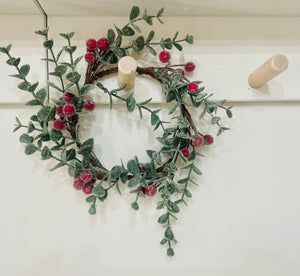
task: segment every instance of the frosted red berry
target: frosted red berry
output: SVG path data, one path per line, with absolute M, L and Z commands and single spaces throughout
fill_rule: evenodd
M 65 106 L 61 105 L 57 107 L 56 110 L 56 114 L 60 117 L 64 117 L 65 115 L 63 111 L 63 107 Z
M 64 129 L 64 121 L 60 119 L 58 119 L 54 121 L 53 126 L 54 129 L 60 131 Z
M 192 83 L 189 83 L 188 88 L 189 93 L 191 94 L 195 94 L 198 90 L 198 84 L 194 82 L 190 82 Z
M 89 52 L 85 54 L 85 58 L 86 62 L 90 64 L 94 62 L 95 60 L 95 54 L 91 52 Z
M 163 63 L 167 63 L 170 59 L 171 57 L 169 52 L 167 51 L 164 51 L 160 52 L 159 56 L 159 60 Z
M 92 51 L 95 50 L 96 46 L 97 48 L 97 43 L 95 39 L 88 39 L 86 42 L 87 49 L 88 51 Z
M 185 66 L 185 70 L 186 72 L 190 72 L 194 71 L 195 67 L 195 64 L 192 62 L 187 62 Z
M 63 95 L 63 98 L 65 102 L 69 103 L 73 103 L 75 101 L 76 97 L 75 95 L 69 92 L 65 92 Z
M 181 150 L 181 154 L 182 153 L 184 157 L 189 158 L 191 154 L 190 155 L 190 151 L 186 148 L 185 148 Z
M 90 184 L 86 184 L 85 186 L 84 184 L 83 190 L 82 188 L 83 193 L 87 194 L 91 194 L 93 189 L 93 186 Z
M 195 137 L 194 138 L 194 139 L 193 143 L 195 147 L 199 147 L 204 144 L 204 138 L 201 136 L 197 136 Z
M 80 175 L 81 176 L 79 176 L 81 180 L 85 183 L 87 183 L 91 181 L 93 177 L 93 176 L 90 170 L 83 170 Z
M 210 135 L 205 135 L 204 138 L 206 142 L 206 145 L 209 145 L 213 143 L 214 142 L 214 138 Z
M 149 196 L 154 196 L 156 194 L 157 190 L 154 186 L 149 186 L 149 187 L 146 191 L 146 195 Z
M 77 178 L 73 183 L 73 185 L 74 189 L 79 190 L 80 190 L 84 187 L 85 183 L 79 178 Z
M 76 113 L 76 109 L 74 105 L 72 104 L 67 104 L 63 106 L 63 112 L 65 116 L 72 116 Z
M 143 172 L 146 171 L 147 168 L 144 166 L 141 167 L 141 168 Z
M 93 111 L 95 108 L 95 103 L 92 101 L 87 101 L 85 104 L 85 109 L 89 111 Z
M 109 49 L 110 46 L 107 39 L 105 38 L 100 38 L 97 42 L 97 46 L 100 50 L 105 51 L 108 49 Z
M 143 193 L 144 194 L 148 196 L 154 196 L 156 194 L 157 190 L 154 186 L 149 186 L 149 188 L 147 189 L 144 187 L 141 188 L 141 190 Z

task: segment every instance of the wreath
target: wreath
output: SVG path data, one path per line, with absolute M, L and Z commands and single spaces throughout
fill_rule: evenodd
M 31 94 L 33 98 L 25 104 L 40 107 L 36 114 L 31 116 L 28 123 L 24 125 L 17 117 L 15 131 L 23 128 L 27 131 L 20 136 L 19 141 L 25 144 L 25 154 L 30 155 L 38 152 L 43 160 L 54 159 L 58 162 L 50 171 L 63 167 L 68 167 L 68 173 L 74 179 L 73 187 L 88 195 L 86 202 L 90 204 L 89 213 L 95 215 L 97 201 L 104 201 L 115 188 L 121 195 L 120 185 L 127 184 L 130 193 L 135 194 L 135 199 L 130 206 L 135 210 L 139 209 L 139 199 L 146 196 L 150 197 L 158 194 L 161 198 L 156 207 L 163 212 L 157 220 L 164 228 L 164 235 L 160 243 L 167 245 L 167 256 L 174 256 L 173 245 L 176 241 L 172 228 L 172 224 L 182 204 L 187 205 L 186 200 L 192 196 L 189 186 L 196 183 L 192 175 L 203 175 L 196 163 L 197 157 L 201 155 L 201 148 L 214 142 L 213 136 L 200 132 L 188 108 L 201 109 L 200 119 L 210 116 L 210 122 L 218 127 L 217 136 L 228 129 L 220 124 L 221 117 L 216 114 L 222 108 L 230 119 L 232 116 L 231 107 L 224 106 L 225 100 L 217 102 L 210 100 L 212 94 L 205 94 L 200 81 L 189 81 L 185 73 L 191 73 L 196 65 L 192 62 L 174 65 L 170 63 L 171 56 L 169 51 L 173 46 L 182 52 L 184 42 L 194 44 L 194 37 L 188 34 L 182 39 L 177 39 L 178 32 L 171 38 L 163 38 L 159 41 L 153 41 L 154 33 L 153 29 L 145 38 L 138 24 L 141 20 L 152 26 L 154 18 L 163 24 L 161 17 L 164 9 L 159 10 L 156 15 L 149 15 L 146 8 L 141 17 L 139 7 L 134 6 L 130 12 L 129 21 L 124 27 L 120 28 L 114 25 L 115 30 L 109 29 L 106 37 L 97 40 L 88 38 L 85 59 L 88 67 L 83 75 L 75 69 L 83 57 L 73 57 L 77 48 L 71 42 L 74 32 L 60 34 L 68 43 L 56 55 L 53 49 L 54 41 L 48 38 L 48 29 L 35 31 L 44 38 L 43 46 L 49 51 L 49 58 L 43 59 L 52 64 L 54 69 L 48 76 L 57 78 L 57 83 L 48 81 L 46 88 L 38 89 L 39 83 L 32 83 L 27 79 L 31 66 L 27 64 L 20 66 L 21 59 L 11 56 L 11 46 L 1 47 L 0 51 L 8 56 L 7 64 L 16 68 L 17 72 L 13 77 L 21 80 L 18 88 Z M 115 98 L 125 103 L 129 113 L 138 109 L 141 120 L 145 113 L 149 113 L 151 124 L 160 134 L 157 138 L 161 145 L 160 150 L 147 150 L 148 160 L 143 162 L 136 156 L 124 164 L 118 164 L 109 169 L 105 167 L 96 155 L 94 149 L 94 138 L 80 141 L 79 119 L 95 109 L 95 103 L 85 97 L 93 89 L 98 89 L 109 97 L 111 109 Z M 160 110 L 153 110 L 149 107 L 150 99 L 137 103 L 133 95 L 125 97 L 119 93 L 124 87 L 109 90 L 99 81 L 102 77 L 116 73 L 118 69 L 115 65 L 119 59 L 134 52 L 148 51 L 156 57 L 155 47 L 162 47 L 158 57 L 163 66 L 137 67 L 137 74 L 148 76 L 161 84 L 163 93 L 168 103 L 174 103 L 168 114 L 172 116 L 168 122 L 160 118 Z M 59 97 L 53 99 L 53 103 L 47 102 L 47 87 L 60 92 Z M 177 179 L 179 169 L 186 170 L 186 177 Z M 62 62 L 60 57 L 64 54 L 69 56 L 69 62 Z M 131 42 L 123 41 L 123 37 L 135 37 Z

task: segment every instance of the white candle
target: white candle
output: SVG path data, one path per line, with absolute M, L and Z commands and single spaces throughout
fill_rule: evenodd
M 120 87 L 127 86 L 123 89 L 126 90 L 128 90 L 132 88 L 134 85 L 135 78 L 137 66 L 136 60 L 133 58 L 129 56 L 125 56 L 120 59 L 118 63 L 118 83 Z
M 265 84 L 265 83 L 273 78 L 288 68 L 288 61 L 286 57 L 283 55 L 277 54 L 273 56 L 262 65 L 253 72 L 249 77 L 248 81 L 250 86 L 254 88 L 259 88 Z

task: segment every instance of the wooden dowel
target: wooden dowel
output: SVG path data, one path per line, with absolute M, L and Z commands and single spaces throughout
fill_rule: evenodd
M 134 85 L 135 78 L 136 74 L 137 64 L 135 59 L 129 56 L 125 56 L 120 59 L 118 65 L 118 83 L 120 87 L 127 86 L 123 89 L 126 90 L 128 90 L 132 88 Z
M 254 88 L 259 88 L 265 84 L 267 82 L 288 68 L 288 62 L 287 58 L 283 55 L 279 54 L 277 54 L 273 56 L 262 65 L 258 68 L 249 76 L 248 81 L 249 85 Z

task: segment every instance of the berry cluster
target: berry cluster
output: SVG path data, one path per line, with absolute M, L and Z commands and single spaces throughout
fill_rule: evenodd
M 60 118 L 54 121 L 53 125 L 54 129 L 58 130 L 60 131 L 64 129 L 66 120 L 70 117 L 71 117 L 76 114 L 76 108 L 75 104 L 77 99 L 75 95 L 69 92 L 65 92 L 63 95 L 62 99 L 65 103 L 56 107 L 56 113 Z M 85 102 L 84 106 L 87 111 L 93 111 L 95 107 L 95 103 L 94 102 L 89 100 Z
M 83 170 L 79 176 L 77 177 L 73 183 L 73 185 L 74 189 L 78 190 L 82 190 L 84 194 L 91 194 L 95 183 L 96 181 L 96 179 L 90 170 Z
M 110 46 L 107 39 L 105 38 L 100 38 L 97 42 L 95 39 L 91 38 L 86 41 L 87 51 L 86 55 L 85 53 L 85 58 L 86 62 L 90 64 L 94 62 L 96 59 L 97 52 L 99 54 L 102 52 L 104 52 L 109 49 Z
M 201 135 L 194 137 L 193 144 L 195 147 L 199 147 L 203 145 L 210 145 L 214 142 L 214 138 L 211 135 L 207 134 L 208 135 L 200 136 Z M 191 155 L 191 154 L 188 148 L 185 148 L 181 150 L 182 155 L 186 158 L 188 159 Z

